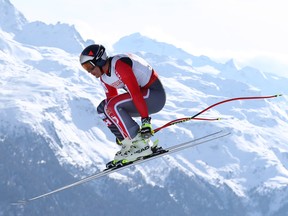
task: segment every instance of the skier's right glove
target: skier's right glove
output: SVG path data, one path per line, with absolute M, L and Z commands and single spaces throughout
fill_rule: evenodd
M 143 139 L 147 139 L 151 137 L 154 133 L 153 128 L 152 130 L 151 119 L 150 117 L 146 117 L 148 118 L 143 118 L 141 119 L 142 125 L 140 130 L 141 136 Z

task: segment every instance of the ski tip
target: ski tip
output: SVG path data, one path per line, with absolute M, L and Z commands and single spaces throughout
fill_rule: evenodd
M 16 206 L 20 206 L 25 205 L 29 202 L 25 200 L 19 200 L 19 201 L 11 203 L 11 205 Z
M 279 97 L 284 95 L 283 94 L 276 94 L 275 97 Z

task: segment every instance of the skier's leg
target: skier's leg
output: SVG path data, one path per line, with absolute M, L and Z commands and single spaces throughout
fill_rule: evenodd
M 139 116 L 139 114 L 133 102 L 131 97 L 129 93 L 125 93 L 120 95 L 116 96 L 109 100 L 105 107 L 104 111 L 111 121 L 117 128 L 118 130 L 122 135 L 122 137 L 132 139 L 136 136 L 139 130 L 139 126 L 135 120 L 131 117 Z
M 104 111 L 106 103 L 106 101 L 104 100 L 98 105 L 97 110 L 99 116 L 110 130 L 115 136 L 119 141 L 122 141 L 124 138 L 118 128 L 109 118 L 110 117 L 106 115 Z

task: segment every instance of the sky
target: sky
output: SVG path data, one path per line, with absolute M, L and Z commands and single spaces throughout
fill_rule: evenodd
M 44 0 L 38 1 L 32 0 L 9 0 L 30 21 L 41 21 L 51 25 L 59 22 L 74 25 L 84 39 L 93 39 L 96 43 L 100 43 L 109 48 L 122 37 L 138 32 L 153 39 L 172 44 L 194 55 L 205 55 L 219 62 L 224 62 L 232 57 L 238 67 L 250 66 L 255 67 L 264 72 L 271 72 L 288 77 L 288 45 L 287 41 L 288 35 L 288 17 L 286 0 L 120 0 Z

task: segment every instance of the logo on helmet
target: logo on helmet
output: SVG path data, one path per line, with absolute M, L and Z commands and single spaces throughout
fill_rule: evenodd
M 105 51 L 105 49 L 101 49 L 100 47 L 100 49 L 95 57 L 95 60 L 97 60 L 101 58 Z

